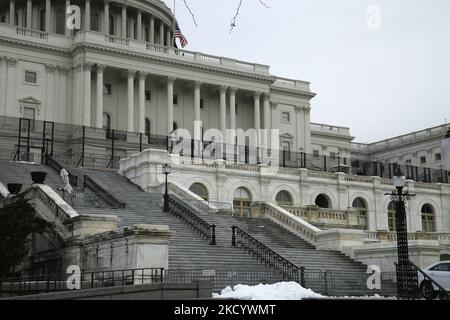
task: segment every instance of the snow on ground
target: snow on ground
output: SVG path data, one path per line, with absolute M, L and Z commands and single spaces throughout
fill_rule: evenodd
M 228 287 L 222 290 L 221 294 L 213 294 L 213 298 L 248 300 L 300 300 L 310 298 L 324 298 L 324 296 L 316 293 L 309 289 L 304 288 L 295 282 L 281 282 L 279 283 L 269 285 L 261 284 L 254 286 L 242 285 L 240 284 L 233 287 L 234 288 Z

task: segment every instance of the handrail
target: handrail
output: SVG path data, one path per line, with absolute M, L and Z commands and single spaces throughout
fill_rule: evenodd
M 107 191 L 87 175 L 83 175 L 83 186 L 84 188 L 88 188 L 95 193 L 100 195 L 102 199 L 103 200 L 109 205 L 113 207 L 118 209 L 121 208 L 125 208 L 126 204 L 120 201 L 112 194 Z
M 107 270 L 103 271 L 84 271 L 80 273 L 79 284 L 79 289 L 85 289 L 102 288 L 116 286 L 134 285 L 152 283 L 160 283 L 164 282 L 165 268 L 143 268 L 141 269 Z M 30 277 L 16 278 L 2 278 L 0 275 L 0 293 L 5 293 L 13 295 L 67 291 L 71 290 L 67 285 L 67 281 L 70 274 L 56 274 L 52 275 L 47 275 Z
M 61 171 L 64 167 L 58 162 L 50 155 L 45 155 L 45 164 L 49 166 L 49 167 L 53 169 L 59 174 L 61 173 Z M 78 177 L 68 172 L 69 174 L 69 181 L 72 187 L 78 187 Z
M 438 287 L 440 292 L 444 296 L 446 300 L 450 300 L 450 297 L 447 291 L 438 283 L 428 275 L 416 265 L 411 261 L 409 261 L 409 263 L 417 272 L 421 273 L 424 278 L 432 283 Z
M 176 215 L 190 225 L 198 232 L 204 237 L 210 241 L 210 245 L 216 245 L 216 235 L 215 231 L 216 227 L 214 224 L 210 224 L 201 218 L 195 213 L 195 209 L 183 202 L 173 195 L 169 195 L 169 208 L 170 212 Z
M 245 250 L 247 250 L 261 260 L 265 264 L 281 271 L 283 275 L 288 277 L 290 281 L 293 280 L 299 283 L 304 281 L 302 275 L 304 272 L 305 268 L 297 266 L 280 255 L 238 227 L 236 226 L 232 226 L 232 246 L 235 247 L 239 246 Z

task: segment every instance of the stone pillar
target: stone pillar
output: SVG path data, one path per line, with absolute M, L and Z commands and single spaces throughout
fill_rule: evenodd
M 304 120 L 305 118 L 304 126 L 305 152 L 308 153 L 312 153 L 311 147 L 311 143 L 310 124 L 311 124 L 310 113 L 311 107 L 308 107 L 304 108 Z
M 50 27 L 51 29 L 51 0 L 46 0 L 45 20 L 45 32 L 51 32 Z
M 6 59 L 7 69 L 5 83 L 6 81 L 6 107 L 5 105 L 6 112 L 6 116 L 17 117 L 18 113 L 16 94 L 16 73 L 17 59 L 7 57 Z
M 71 30 L 67 27 L 67 23 L 64 23 L 65 32 L 65 36 L 68 37 L 72 36 L 71 35 Z M 71 6 L 71 4 L 70 0 L 66 0 L 65 3 L 65 8 L 67 11 L 67 8 Z M 66 10 L 65 16 L 65 20 L 66 22 L 69 17 L 69 15 Z
M 55 115 L 56 111 L 54 108 L 54 99 L 53 99 L 55 92 L 55 86 L 54 79 L 56 67 L 53 65 L 46 65 L 46 101 L 44 117 L 46 121 L 54 121 L 54 113 Z
M 139 72 L 139 132 L 144 134 L 145 132 L 145 83 L 147 74 L 144 72 Z
M 121 32 L 122 38 L 127 38 L 127 10 L 126 5 L 122 5 L 122 28 Z
M 15 21 L 15 0 L 10 0 L 9 7 L 9 23 L 13 25 L 14 25 L 18 22 Z
M 142 11 L 140 10 L 138 10 L 137 15 L 137 32 L 136 39 L 140 41 L 142 40 Z
M 149 38 L 149 42 L 153 44 L 155 43 L 155 21 L 154 16 L 151 16 L 150 19 L 150 25 L 149 30 L 150 34 Z
M 134 77 L 137 71 L 130 69 L 128 71 L 127 102 L 128 111 L 127 126 L 127 131 L 132 132 L 134 131 Z
M 82 115 L 81 110 L 82 112 L 81 103 L 82 90 L 81 81 L 81 69 L 82 71 L 81 65 L 78 65 L 73 68 L 73 77 L 72 86 L 73 84 L 72 97 L 73 102 L 72 111 L 72 124 L 77 125 L 82 125 Z
M 104 107 L 103 102 L 103 95 L 104 75 L 105 65 L 97 65 L 97 77 L 96 108 L 96 127 L 100 129 L 103 127 L 103 111 Z
M 194 121 L 201 121 L 201 111 L 200 107 L 201 93 L 201 89 L 202 83 L 198 81 L 196 81 L 194 85 Z M 194 140 L 199 141 L 201 140 L 201 131 L 200 129 L 198 133 L 195 126 L 194 127 Z
M 220 94 L 220 129 L 223 135 L 223 138 L 225 142 L 226 128 L 226 93 L 228 88 L 225 86 L 221 86 L 219 90 Z
M 160 23 L 160 42 L 159 44 L 163 46 L 164 46 L 164 25 L 162 21 Z
M 59 75 L 59 79 L 55 82 L 60 84 L 59 85 L 59 99 L 57 103 L 57 107 L 59 110 L 56 121 L 61 123 L 65 123 L 67 121 L 66 118 L 66 114 L 68 110 L 68 101 L 70 101 L 68 98 L 68 75 L 69 71 L 68 67 L 58 66 Z
M 4 58 L 0 56 L 0 113 L 1 115 L 5 115 L 6 114 L 5 105 L 6 89 L 5 85 L 6 81 L 5 76 L 6 78 L 6 70 L 4 69 L 5 63 L 4 65 L 3 60 Z
M 172 132 L 173 130 L 173 100 L 174 84 L 175 78 L 173 77 L 168 77 L 167 82 L 167 132 L 168 134 Z
M 85 9 L 84 26 L 83 30 L 90 30 L 90 22 L 91 18 L 90 13 L 91 13 L 90 6 L 90 0 L 85 0 Z
M 83 117 L 83 125 L 86 126 L 91 126 L 91 77 L 92 65 L 91 63 L 87 63 L 83 65 L 84 79 L 84 90 L 83 94 L 84 98 Z
M 266 134 L 264 134 L 262 142 L 263 142 L 263 147 L 265 148 L 269 148 L 270 146 L 270 139 L 271 119 L 271 108 L 270 101 L 271 95 L 267 93 L 266 92 L 263 96 L 263 100 L 264 118 L 264 129 L 266 129 Z
M 230 88 L 230 102 L 229 100 L 230 106 L 230 121 L 229 128 L 235 130 L 236 128 L 236 96 L 237 88 Z
M 110 35 L 109 31 L 110 27 L 109 22 L 109 0 L 104 0 L 104 32 L 106 35 Z
M 26 28 L 31 29 L 32 27 L 32 12 L 33 8 L 32 4 L 32 0 L 27 0 L 27 4 L 26 19 Z
M 169 27 L 166 31 L 166 38 L 167 46 L 169 46 L 170 47 L 174 45 L 170 42 L 172 41 L 171 38 L 171 31 Z
M 259 130 L 260 128 L 260 101 L 261 93 L 259 92 L 255 92 L 254 95 L 254 128 L 255 130 Z

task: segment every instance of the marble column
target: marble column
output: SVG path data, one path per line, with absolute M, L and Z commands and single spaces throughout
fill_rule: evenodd
M 127 38 L 127 8 L 125 4 L 123 4 L 122 7 L 122 16 L 121 20 L 122 28 L 121 32 L 122 38 Z
M 72 124 L 77 125 L 82 125 L 82 115 L 81 96 L 82 98 L 81 73 L 82 69 L 81 65 L 76 65 L 78 66 L 74 66 L 72 75 L 73 79 L 72 83 L 73 87 L 72 92 L 72 99 L 73 103 L 72 112 Z
M 255 92 L 254 95 L 254 129 L 259 130 L 260 130 L 260 101 L 261 93 L 257 92 Z
M 57 103 L 57 108 L 59 111 L 55 117 L 55 121 L 62 123 L 67 123 L 67 118 L 68 105 L 68 101 L 70 101 L 67 96 L 68 94 L 68 78 L 69 68 L 62 66 L 58 66 L 58 78 L 55 82 L 59 85 L 58 94 L 59 92 Z
M 91 63 L 86 63 L 83 67 L 84 78 L 83 76 L 84 83 L 83 94 L 84 99 L 83 110 L 83 125 L 86 126 L 91 126 L 91 77 L 92 65 Z
M 18 113 L 16 94 L 16 75 L 17 59 L 8 57 L 6 59 L 6 67 L 7 69 L 5 83 L 6 81 L 6 116 L 17 117 Z
M 220 131 L 222 132 L 224 141 L 225 141 L 226 131 L 226 94 L 228 87 L 224 86 L 221 86 L 219 90 L 220 96 Z
M 168 77 L 167 82 L 167 132 L 168 134 L 172 132 L 173 130 L 173 100 L 174 84 L 175 78 L 173 77 Z
M 103 127 L 103 112 L 104 108 L 103 97 L 104 75 L 105 65 L 100 65 L 100 63 L 97 67 L 96 97 L 96 127 L 100 129 Z
M 140 10 L 138 10 L 137 15 L 137 32 L 136 39 L 140 41 L 143 40 L 142 37 L 142 11 Z
M 104 0 L 104 32 L 106 35 L 110 35 L 109 29 L 110 31 L 109 18 L 109 0 Z
M 46 101 L 45 105 L 44 116 L 45 120 L 50 121 L 55 121 L 54 116 L 56 112 L 54 105 L 55 83 L 54 79 L 55 75 L 56 67 L 53 65 L 46 65 Z
M 172 41 L 171 38 L 171 32 L 170 28 L 167 28 L 166 33 L 166 40 L 167 46 L 171 47 L 172 46 L 173 46 L 171 42 Z
M 263 100 L 264 120 L 264 129 L 266 129 L 264 136 L 263 134 L 263 139 L 262 141 L 264 145 L 264 148 L 269 148 L 270 146 L 270 139 L 271 119 L 271 111 L 270 98 L 271 98 L 270 94 L 265 93 L 263 96 Z
M 45 20 L 45 32 L 51 32 L 50 27 L 51 29 L 51 0 L 46 0 Z
M 4 62 L 4 58 L 0 56 L 0 113 L 1 115 L 5 115 L 6 114 L 5 105 L 6 89 L 5 85 L 6 83 L 6 70 L 4 69 L 5 63 L 2 62 Z
M 127 96 L 127 108 L 128 112 L 127 123 L 127 131 L 132 132 L 134 131 L 134 77 L 136 73 L 136 70 L 129 69 L 128 71 L 128 75 Z
M 10 0 L 9 7 L 9 23 L 13 25 L 14 25 L 18 22 L 15 21 L 15 0 Z
M 91 28 L 91 15 L 90 4 L 90 0 L 85 0 L 85 9 L 84 30 L 90 30 Z
M 196 81 L 194 85 L 194 122 L 201 121 L 201 111 L 200 107 L 201 101 L 200 103 L 201 97 L 201 90 L 202 82 Z M 194 125 L 194 140 L 198 141 L 201 140 L 201 129 L 199 130 L 195 130 L 196 128 Z
M 139 132 L 144 134 L 145 132 L 145 86 L 147 73 L 143 72 L 139 72 Z
M 151 16 L 150 19 L 150 25 L 149 29 L 150 31 L 149 42 L 153 44 L 155 43 L 155 21 L 154 16 Z
M 237 88 L 230 88 L 230 99 L 229 103 L 230 109 L 230 119 L 229 128 L 235 130 L 236 128 L 236 98 Z
M 164 25 L 162 21 L 160 23 L 160 42 L 159 44 L 163 46 L 164 46 Z
M 65 15 L 65 21 L 64 25 L 65 31 L 65 35 L 66 37 L 70 37 L 71 35 L 71 31 L 67 26 L 67 21 L 70 15 L 69 15 L 66 10 Z M 65 3 L 65 7 L 67 11 L 67 8 L 71 6 L 71 2 L 70 0 L 66 0 Z
M 32 12 L 33 8 L 32 4 L 32 0 L 27 0 L 26 20 L 26 28 L 31 29 L 32 27 Z

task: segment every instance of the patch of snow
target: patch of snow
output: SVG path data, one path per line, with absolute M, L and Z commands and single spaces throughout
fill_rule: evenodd
M 213 298 L 248 300 L 299 300 L 311 298 L 325 298 L 325 297 L 312 291 L 312 290 L 304 288 L 295 282 L 279 282 L 281 283 L 269 284 L 260 284 L 255 286 L 241 285 L 242 284 L 237 285 L 232 288 L 228 286 L 227 288 L 223 289 L 220 294 L 213 294 Z

